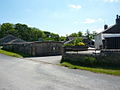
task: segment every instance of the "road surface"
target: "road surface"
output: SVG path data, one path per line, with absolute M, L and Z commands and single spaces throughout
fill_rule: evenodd
M 120 77 L 110 75 L 98 74 L 87 71 L 81 70 L 68 69 L 68 68 L 49 63 L 31 60 L 25 59 L 21 59 L 7 56 L 0 54 L 0 90 L 120 90 Z
M 50 64 L 60 64 L 60 63 L 62 56 L 48 56 L 44 57 L 32 57 L 26 58 L 24 59 L 31 60 L 39 62 L 40 60 L 40 62 L 44 62 Z

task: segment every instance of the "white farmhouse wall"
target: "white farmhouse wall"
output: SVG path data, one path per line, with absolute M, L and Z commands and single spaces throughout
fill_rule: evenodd
M 99 47 L 103 45 L 102 38 L 103 40 L 103 36 L 102 33 L 99 33 L 99 34 L 95 36 L 95 47 L 96 49 L 100 49 L 101 48 Z

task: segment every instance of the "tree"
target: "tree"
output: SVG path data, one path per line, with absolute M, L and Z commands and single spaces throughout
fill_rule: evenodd
M 78 34 L 77 33 L 73 33 L 68 36 L 74 37 L 78 37 Z
M 0 25 L 0 38 L 2 38 L 2 34 L 1 27 L 1 23 Z
M 80 37 L 82 37 L 82 32 L 80 30 L 78 33 L 79 38 Z
M 81 42 L 83 42 L 83 38 L 77 38 L 79 37 L 75 38 L 74 43 L 76 45 Z
M 92 33 L 92 39 L 94 39 L 94 38 L 97 34 L 96 30 L 95 32 L 94 30 Z
M 44 39 L 48 41 L 48 40 L 51 41 L 60 41 L 60 38 L 58 34 L 53 33 L 46 31 L 44 31 L 44 32 L 46 36 Z
M 91 40 L 90 30 L 89 32 L 88 28 L 85 34 L 86 37 L 90 40 Z
M 57 34 L 46 31 L 43 32 L 43 31 L 37 28 L 33 27 L 29 27 L 25 24 L 21 24 L 19 23 L 15 24 L 7 23 L 2 23 L 4 24 L 0 25 L 0 38 L 4 37 L 5 36 L 10 34 L 20 38 L 26 41 L 36 41 L 44 39 L 46 40 L 59 41 L 60 39 L 59 35 Z
M 30 34 L 31 32 L 31 36 L 29 36 L 33 39 L 30 41 L 36 41 L 40 38 L 44 38 L 45 36 L 44 32 L 40 30 L 39 29 L 34 27 L 35 28 L 30 28 L 31 30 Z
M 10 34 L 15 35 L 16 33 L 15 28 L 14 30 L 14 25 L 10 23 L 4 23 L 1 25 L 0 36 L 1 37 L 3 37 Z
M 28 38 L 29 34 L 29 29 L 27 25 L 26 24 L 22 24 L 19 23 L 15 24 L 15 28 L 17 32 L 18 35 L 17 36 L 22 39 L 28 41 L 29 41 L 29 36 Z
M 65 36 L 61 36 L 60 39 L 60 41 L 65 41 L 66 39 L 66 37 Z

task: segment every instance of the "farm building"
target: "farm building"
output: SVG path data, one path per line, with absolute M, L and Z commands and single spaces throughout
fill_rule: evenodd
M 62 54 L 62 44 L 63 46 L 62 42 L 49 41 L 41 42 L 27 42 L 21 39 L 15 37 L 11 35 L 9 35 L 5 37 L 1 39 L 0 38 L 0 42 L 3 47 L 3 49 L 10 51 L 11 51 L 15 52 L 20 53 L 31 56 L 45 56 L 54 55 L 58 55 Z
M 20 53 L 25 54 L 31 56 L 47 56 L 54 55 L 58 55 L 62 54 L 62 43 L 61 42 L 57 42 L 49 41 L 51 42 L 47 41 L 49 42 L 28 42 L 24 43 L 12 44 L 7 44 L 3 45 L 3 48 L 7 50 Z

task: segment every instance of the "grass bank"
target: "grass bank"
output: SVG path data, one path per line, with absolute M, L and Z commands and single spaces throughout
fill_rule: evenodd
M 120 76 L 120 69 L 116 69 L 108 68 L 110 69 L 96 67 L 92 68 L 94 67 L 86 67 L 74 65 L 70 63 L 66 62 L 62 62 L 61 65 L 67 67 L 71 69 L 78 69 L 85 70 L 97 73 L 100 73 L 113 75 Z
M 23 56 L 16 53 L 11 52 L 3 50 L 0 49 L 0 53 L 5 55 L 10 56 L 21 58 L 23 57 Z

